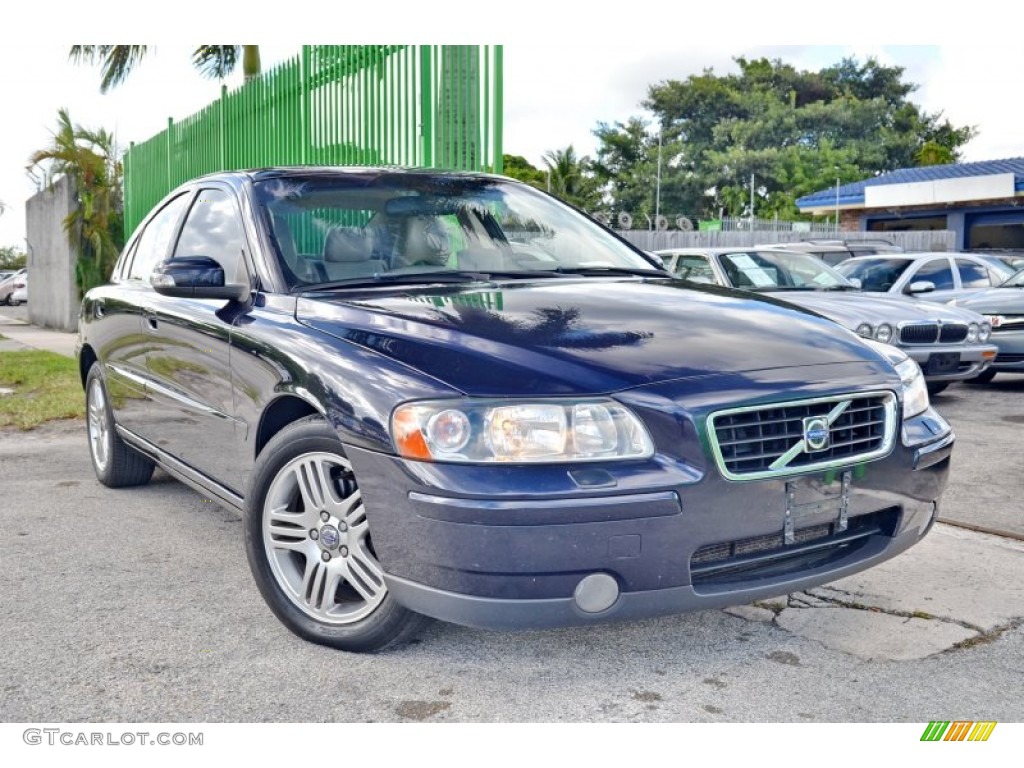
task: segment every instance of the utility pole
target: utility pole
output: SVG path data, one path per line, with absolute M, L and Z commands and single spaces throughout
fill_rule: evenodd
M 755 176 L 752 172 L 751 176 L 750 187 L 750 230 L 753 231 L 754 227 L 754 206 L 755 196 Z
M 840 183 L 840 179 L 841 178 L 837 177 L 836 182 L 835 205 L 835 220 L 836 232 L 838 233 L 840 229 L 839 222 L 840 211 L 839 210 Z
M 662 128 L 659 132 L 658 156 L 657 160 L 656 191 L 655 225 L 657 228 L 657 223 L 660 212 L 660 192 L 662 161 L 662 150 L 663 130 Z

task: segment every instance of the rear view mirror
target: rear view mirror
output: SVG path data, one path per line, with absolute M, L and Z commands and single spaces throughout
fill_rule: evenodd
M 858 278 L 847 278 L 850 285 L 857 289 L 862 289 L 862 281 Z
M 249 285 L 226 283 L 223 267 L 215 260 L 209 257 L 196 255 L 174 258 L 157 266 L 152 273 L 150 282 L 156 292 L 166 296 L 185 298 L 199 298 L 243 301 L 250 294 Z
M 936 289 L 934 283 L 930 281 L 915 281 L 910 284 L 907 291 L 912 294 L 932 292 Z

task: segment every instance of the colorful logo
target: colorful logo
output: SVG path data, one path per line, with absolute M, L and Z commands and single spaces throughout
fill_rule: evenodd
M 931 721 L 927 726 L 920 740 L 925 741 L 987 741 L 997 723 L 996 721 L 984 721 L 980 722 L 968 721 Z

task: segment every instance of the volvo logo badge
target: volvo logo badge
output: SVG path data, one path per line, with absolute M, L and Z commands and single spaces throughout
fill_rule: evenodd
M 320 533 L 320 541 L 323 546 L 328 549 L 334 549 L 340 542 L 340 532 L 334 527 L 329 525 L 321 528 Z
M 820 416 L 807 418 L 803 419 L 803 430 L 804 440 L 807 452 L 813 452 L 825 450 L 829 447 L 830 437 L 829 420 L 827 416 Z

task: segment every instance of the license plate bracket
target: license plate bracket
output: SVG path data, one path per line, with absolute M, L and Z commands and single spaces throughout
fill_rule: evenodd
M 791 481 L 786 483 L 786 507 L 783 525 L 784 544 L 791 545 L 796 541 L 795 530 L 798 519 L 830 513 L 835 517 L 835 533 L 845 532 L 848 527 L 849 497 L 853 473 L 850 469 L 840 474 L 839 484 L 814 482 L 807 484 Z
M 926 374 L 932 375 L 956 372 L 959 366 L 960 360 L 960 353 L 934 353 L 929 355 L 926 365 Z

